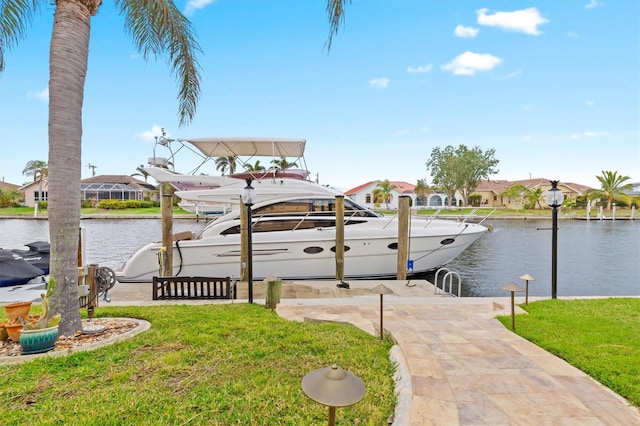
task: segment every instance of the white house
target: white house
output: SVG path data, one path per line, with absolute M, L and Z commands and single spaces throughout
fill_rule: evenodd
M 351 189 L 345 192 L 345 195 L 357 202 L 369 208 L 387 208 L 387 203 L 374 203 L 374 198 L 373 194 L 381 181 L 380 179 L 375 181 L 371 181 L 357 187 Z M 415 207 L 416 201 L 415 186 L 406 182 L 398 181 L 389 181 L 389 183 L 393 188 L 390 193 L 391 197 L 388 204 L 388 209 L 398 209 L 398 200 L 400 196 L 405 195 L 411 197 L 411 205 Z

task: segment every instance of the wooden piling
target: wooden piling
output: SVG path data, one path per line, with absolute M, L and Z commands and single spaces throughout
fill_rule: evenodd
M 340 281 L 344 280 L 344 195 L 336 195 L 336 235 L 335 248 L 336 270 L 336 279 Z
M 398 223 L 398 235 L 397 258 L 397 280 L 405 280 L 407 276 L 407 266 L 409 247 L 409 221 L 410 217 L 409 213 L 410 207 L 410 197 L 405 195 L 399 196 Z
M 167 250 L 162 254 L 164 270 L 161 271 L 162 275 L 168 277 L 173 275 L 173 198 L 172 194 L 163 193 L 161 201 L 162 219 L 162 244 Z M 165 185 L 164 183 L 160 185 Z

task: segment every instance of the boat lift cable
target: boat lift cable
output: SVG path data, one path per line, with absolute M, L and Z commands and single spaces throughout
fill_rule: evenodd
M 179 264 L 179 268 L 177 273 L 176 276 L 179 276 L 182 270 L 183 266 L 183 258 L 181 249 L 179 244 L 179 240 L 176 240 L 176 246 L 179 256 L 180 261 Z
M 443 245 L 440 245 L 439 247 L 422 256 L 415 260 L 420 260 L 436 252 L 442 248 L 446 246 Z M 453 237 L 454 240 L 464 232 L 464 231 L 469 225 L 465 223 L 463 228 L 455 235 Z

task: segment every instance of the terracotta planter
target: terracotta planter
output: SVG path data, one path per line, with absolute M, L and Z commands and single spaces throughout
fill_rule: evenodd
M 20 322 L 16 324 L 5 324 L 5 328 L 8 334 L 9 339 L 10 339 L 15 342 L 19 342 L 20 340 L 20 335 L 23 328 L 23 326 Z
M 13 323 L 18 322 L 18 317 L 28 318 L 32 302 L 30 301 L 26 301 L 22 302 L 18 302 L 10 303 L 4 306 L 5 310 L 9 323 Z
M 0 341 L 6 341 L 8 338 L 8 333 L 5 327 L 6 324 L 5 323 L 1 323 L 0 326 Z
M 49 351 L 55 348 L 55 342 L 58 336 L 58 325 L 42 329 L 28 330 L 23 329 L 20 336 L 20 342 L 22 349 L 22 355 L 41 353 Z

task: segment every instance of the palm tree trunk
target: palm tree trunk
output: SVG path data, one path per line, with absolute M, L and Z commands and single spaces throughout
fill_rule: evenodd
M 53 312 L 62 314 L 59 330 L 61 335 L 70 335 L 81 329 L 77 284 L 78 280 L 78 247 L 80 216 L 81 144 L 82 138 L 82 109 L 85 79 L 87 68 L 91 12 L 80 1 L 58 0 L 55 11 L 53 31 L 50 48 L 49 119 L 49 220 L 51 247 L 51 275 L 55 281 L 54 291 L 51 299 Z

